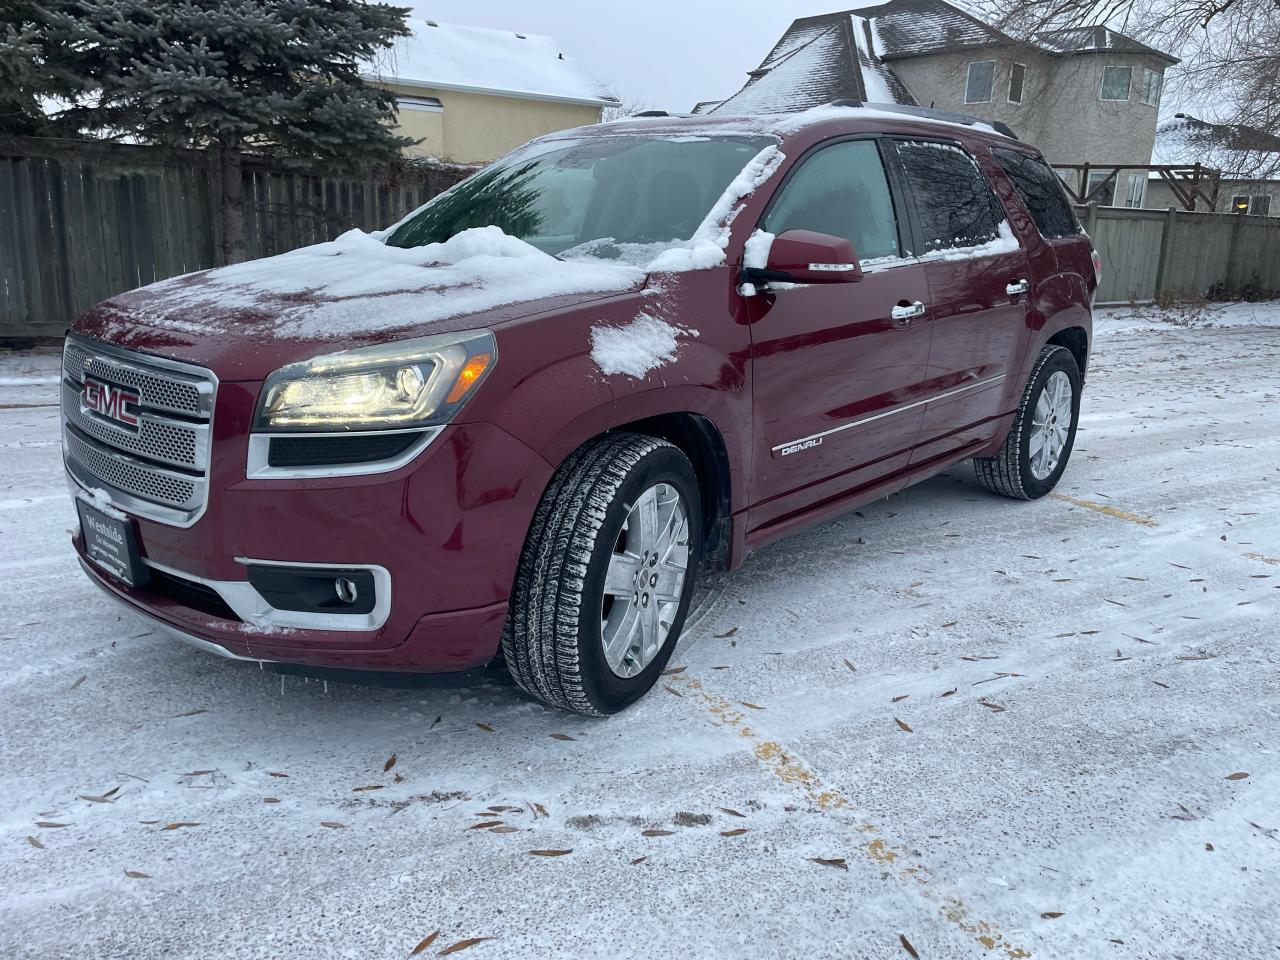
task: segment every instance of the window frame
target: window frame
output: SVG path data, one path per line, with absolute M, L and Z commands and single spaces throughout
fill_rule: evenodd
M 1007 102 L 1020 105 L 1025 101 L 1026 64 L 1015 62 L 1010 66 L 1009 75 L 1009 79 L 1007 91 Z M 1013 82 L 1015 73 L 1019 70 L 1022 70 L 1019 77 L 1018 94 L 1016 101 L 1013 97 Z
M 1143 87 L 1140 97 L 1140 102 L 1148 106 L 1158 107 L 1162 90 L 1162 74 L 1149 68 L 1144 68 L 1143 77 Z
M 1087 202 L 1097 202 L 1089 200 L 1093 193 L 1094 188 L 1089 186 L 1094 177 L 1101 177 L 1099 184 L 1111 183 L 1111 196 L 1109 202 L 1105 203 L 1098 202 L 1099 206 L 1114 207 L 1118 205 L 1115 203 L 1119 177 L 1114 171 L 1096 170 L 1091 170 L 1086 178 L 1083 191 Z
M 1099 100 L 1103 102 L 1126 103 L 1132 101 L 1133 89 L 1133 79 L 1134 67 L 1122 65 L 1111 64 L 1103 66 L 1101 81 L 1099 91 Z M 1125 97 L 1121 98 L 1105 96 L 1108 71 L 1128 71 L 1129 77 Z
M 1272 196 L 1269 194 L 1261 194 L 1257 195 L 1250 195 L 1248 215 L 1261 216 L 1270 216 L 1270 211 Z M 1260 206 L 1264 206 L 1266 210 L 1261 210 L 1255 209 Z M 1265 201 L 1265 203 L 1259 203 L 1259 201 Z
M 769 216 L 797 173 L 815 155 L 825 149 L 845 142 L 872 141 L 875 145 L 886 177 L 897 228 L 899 251 L 896 262 L 877 265 L 876 269 L 891 269 L 916 263 L 916 255 L 912 250 L 914 235 L 911 219 L 913 212 L 908 205 L 905 192 L 896 167 L 886 149 L 883 136 L 876 133 L 858 133 L 837 136 L 822 140 L 806 149 L 789 168 L 774 190 L 765 206 L 758 216 L 751 233 L 762 230 Z M 862 261 L 861 252 L 854 250 Z
M 963 103 L 972 104 L 993 103 L 994 99 L 995 84 L 998 61 L 992 59 L 971 61 L 966 63 L 966 76 Z M 969 99 L 972 74 L 972 70 L 976 65 L 991 64 L 991 82 L 985 99 Z
M 923 220 L 917 208 L 914 195 L 910 192 L 906 173 L 894 144 L 899 142 L 911 144 L 934 143 L 958 149 L 972 162 L 978 173 L 986 183 L 999 208 L 1005 222 L 1013 229 L 1008 207 L 997 186 L 973 149 L 958 139 L 939 136 L 906 134 L 883 135 L 882 155 L 890 160 L 898 187 L 902 192 L 909 216 L 912 236 L 912 249 L 921 251 L 910 255 L 917 258 L 944 250 L 964 250 L 963 246 L 929 249 L 924 235 Z M 1023 240 L 1015 234 L 1020 250 L 1025 251 Z
M 1142 209 L 1147 187 L 1145 176 L 1141 173 L 1131 173 L 1125 195 L 1124 207 L 1131 209 Z
M 413 95 L 397 94 L 396 99 L 397 112 L 403 110 L 414 112 L 443 113 L 444 109 L 443 103 L 436 97 L 429 97 Z

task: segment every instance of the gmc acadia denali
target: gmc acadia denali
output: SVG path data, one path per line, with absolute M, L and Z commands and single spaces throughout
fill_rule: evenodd
M 556 133 L 517 149 L 379 233 L 348 232 L 336 240 L 271 258 L 175 278 L 106 300 L 77 321 L 66 337 L 62 393 L 64 461 L 81 520 L 74 542 L 86 573 L 108 594 L 202 649 L 295 670 L 450 673 L 461 679 L 496 659 L 532 697 L 585 715 L 615 713 L 653 686 L 679 638 L 700 567 L 735 568 L 754 547 L 906 487 L 970 457 L 984 486 L 1009 498 L 1036 499 L 1055 487 L 1073 448 L 1100 264 L 1046 161 L 1010 133 L 958 115 L 846 102 L 784 117 L 648 117 Z

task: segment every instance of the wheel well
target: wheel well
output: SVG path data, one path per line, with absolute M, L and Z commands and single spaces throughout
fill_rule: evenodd
M 677 447 L 690 459 L 699 483 L 704 531 L 704 559 L 722 569 L 727 562 L 731 525 L 731 478 L 727 450 L 720 432 L 708 418 L 697 414 L 685 412 L 665 414 L 619 425 L 613 429 L 664 439 Z
M 1088 336 L 1082 327 L 1071 327 L 1060 331 L 1048 339 L 1047 343 L 1064 347 L 1072 352 L 1081 376 L 1083 379 L 1088 359 Z

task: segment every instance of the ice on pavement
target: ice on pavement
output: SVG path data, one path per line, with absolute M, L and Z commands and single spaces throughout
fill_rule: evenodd
M 1280 393 L 1280 310 L 1243 305 L 1226 308 L 1212 328 L 1101 316 L 1076 450 L 1056 496 L 1025 504 L 986 495 L 964 465 L 892 498 L 776 543 L 706 586 L 670 673 L 637 707 L 604 722 L 554 712 L 497 683 L 450 691 L 381 689 L 285 678 L 183 647 L 111 604 L 81 574 L 66 541 L 76 516 L 59 465 L 57 387 L 0 387 L 0 534 L 8 545 L 0 615 L 0 957 L 400 958 L 438 929 L 431 951 L 477 936 L 466 958 L 903 958 L 902 936 L 925 958 L 1112 958 L 1274 957 L 1280 883 L 1280 663 L 1280 441 L 1271 412 Z M 0 359 L 0 376 L 52 375 L 58 360 Z

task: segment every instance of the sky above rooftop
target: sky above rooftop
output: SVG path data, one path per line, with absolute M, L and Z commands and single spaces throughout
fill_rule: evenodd
M 625 100 L 637 100 L 656 108 L 685 112 L 702 99 L 722 99 L 737 91 L 746 79 L 746 71 L 755 67 L 794 19 L 840 8 L 841 3 L 791 2 L 776 0 L 649 0 L 643 3 L 602 4 L 583 0 L 542 0 L 534 5 L 525 0 L 399 0 L 415 9 L 415 15 L 445 22 L 552 35 L 566 55 L 574 57 Z

